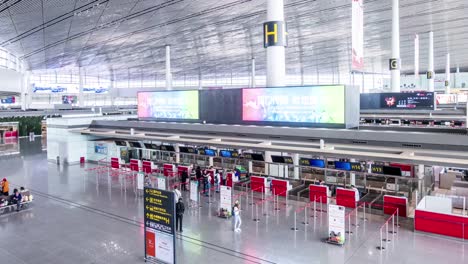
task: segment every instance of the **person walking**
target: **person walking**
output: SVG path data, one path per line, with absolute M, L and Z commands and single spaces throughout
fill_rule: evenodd
M 182 198 L 179 198 L 178 202 L 176 204 L 176 231 L 183 232 L 182 224 L 183 220 L 183 216 L 185 209 L 185 207 Z
M 212 179 L 211 175 L 208 171 L 207 173 L 206 176 L 206 196 L 210 196 L 210 192 Z
M 233 212 L 234 216 L 234 231 L 237 232 L 241 232 L 241 229 L 240 229 L 242 222 L 240 215 L 240 207 L 238 202 L 237 200 L 234 206 Z

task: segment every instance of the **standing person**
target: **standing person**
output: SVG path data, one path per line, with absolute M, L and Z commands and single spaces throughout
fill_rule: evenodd
M 188 175 L 187 171 L 183 171 L 181 176 L 181 180 L 182 184 L 181 182 L 182 187 L 182 191 L 187 191 L 187 186 L 186 188 L 187 183 Z
M 210 196 L 211 183 L 212 179 L 211 175 L 208 171 L 207 173 L 206 176 L 206 196 Z
M 185 209 L 185 207 L 182 198 L 179 198 L 178 202 L 176 204 L 176 231 L 183 232 L 182 224 L 183 220 L 183 216 Z
M 17 211 L 16 209 L 17 213 L 20 209 L 21 204 L 22 200 L 22 196 L 20 192 L 16 189 L 14 189 L 14 193 L 12 197 L 12 202 L 17 205 Z
M 227 184 L 227 172 L 226 170 L 221 173 L 222 177 L 222 183 L 225 187 Z
M 216 170 L 215 176 L 214 180 L 216 188 L 216 192 L 219 193 L 220 190 L 221 176 L 219 172 L 219 170 Z
M 207 172 L 205 169 L 203 172 L 203 192 L 205 195 L 207 191 L 208 177 Z
M 202 173 L 200 167 L 198 166 L 195 173 L 196 177 L 197 180 L 199 184 L 198 183 L 199 187 L 202 183 Z
M 177 186 L 174 186 L 174 191 L 173 191 L 175 195 L 174 198 L 175 196 L 175 202 L 177 203 L 179 200 L 180 199 L 182 198 L 182 194 L 181 193 L 178 189 Z
M 9 183 L 6 178 L 3 178 L 1 186 L 2 188 L 2 193 L 4 196 L 8 196 L 9 194 Z
M 233 212 L 234 218 L 234 231 L 236 232 L 240 232 L 241 230 L 240 228 L 242 223 L 240 215 L 240 207 L 238 202 L 237 200 L 234 206 Z

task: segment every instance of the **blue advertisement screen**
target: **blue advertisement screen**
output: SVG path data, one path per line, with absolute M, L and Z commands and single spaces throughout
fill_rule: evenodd
M 320 159 L 311 159 L 310 162 L 310 166 L 314 167 L 325 168 L 325 161 Z
M 295 87 L 242 89 L 242 117 L 243 121 L 272 122 L 312 123 L 329 124 L 345 124 L 345 86 L 311 86 L 309 87 Z
M 225 150 L 221 150 L 220 152 L 220 156 L 222 157 L 226 157 L 228 158 L 232 157 L 232 153 L 229 151 Z
M 351 164 L 348 162 L 343 162 L 335 161 L 335 169 L 342 170 L 350 171 L 351 169 Z
M 214 150 L 212 149 L 205 149 L 205 155 L 210 156 L 216 156 L 216 154 Z

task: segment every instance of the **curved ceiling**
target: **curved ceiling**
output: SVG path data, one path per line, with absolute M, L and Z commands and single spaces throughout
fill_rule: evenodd
M 248 74 L 251 57 L 257 58 L 257 71 L 262 74 L 265 68 L 265 53 L 262 43 L 262 25 L 266 16 L 266 0 L 34 0 L 0 0 L 0 45 L 20 55 L 31 70 L 49 69 L 82 66 L 94 72 L 137 73 L 145 78 L 164 73 L 164 45 L 172 45 L 172 64 L 174 74 L 182 73 L 192 75 L 215 72 L 219 74 L 237 73 Z M 349 72 L 351 32 L 351 0 L 285 0 L 285 14 L 289 30 L 289 46 L 287 50 L 287 69 L 289 74 L 298 74 L 302 71 L 315 73 L 318 67 L 321 72 Z M 413 66 L 413 41 L 415 33 L 420 33 L 421 53 L 421 72 L 427 68 L 428 31 L 433 30 L 435 37 L 435 60 L 436 70 L 445 69 L 445 53 L 452 53 L 452 67 L 468 68 L 468 15 L 468 0 L 400 0 L 402 71 L 412 72 Z M 364 0 L 365 45 L 365 71 L 387 73 L 391 47 L 391 0 Z

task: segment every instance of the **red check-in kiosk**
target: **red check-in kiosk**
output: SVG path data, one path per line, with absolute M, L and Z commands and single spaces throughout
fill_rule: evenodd
M 111 160 L 111 168 L 115 169 L 119 169 L 120 167 L 120 158 L 118 158 L 112 157 Z
M 314 200 L 319 203 L 328 204 L 328 198 L 329 190 L 328 186 L 324 185 L 315 185 L 311 184 L 310 186 L 309 184 L 309 198 L 310 202 L 314 202 Z
M 136 172 L 140 171 L 141 166 L 142 168 L 142 164 L 141 160 L 135 159 L 130 159 L 130 168 L 132 171 L 136 171 Z
M 356 191 L 352 189 L 348 189 L 340 188 L 340 187 L 336 189 L 336 204 L 342 206 L 349 208 L 356 208 Z
M 284 197 L 286 196 L 289 189 L 289 182 L 284 180 L 280 180 L 274 179 L 272 181 L 272 192 L 276 195 Z
M 255 176 L 251 176 L 251 189 L 253 190 L 251 191 L 264 193 L 267 183 L 267 179 L 264 177 Z
M 175 165 L 171 164 L 163 164 L 163 175 L 167 177 L 171 177 L 174 176 L 175 170 Z
M 397 209 L 398 207 L 398 213 L 400 217 L 407 217 L 408 209 L 408 199 L 405 197 L 393 196 L 389 195 L 385 195 L 384 198 L 384 214 L 390 215 L 394 213 Z

